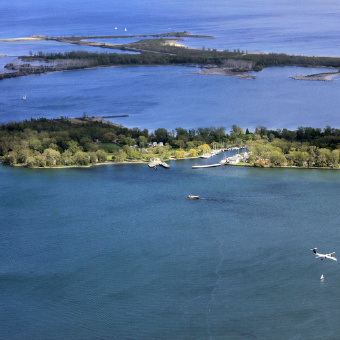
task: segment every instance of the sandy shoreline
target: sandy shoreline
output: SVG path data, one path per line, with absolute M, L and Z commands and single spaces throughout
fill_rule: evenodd
M 180 47 L 188 49 L 196 49 L 179 43 L 179 41 L 183 41 L 182 40 L 178 40 L 172 39 L 170 40 L 166 40 L 164 43 L 164 45 L 174 46 L 176 47 Z
M 259 169 L 285 169 L 304 170 L 340 170 L 340 166 L 339 168 L 325 167 L 308 167 L 288 166 L 271 166 L 261 167 L 255 166 L 251 164 L 234 164 L 226 163 L 225 166 L 243 167 L 247 167 Z
M 311 75 L 306 76 L 302 75 L 291 76 L 290 78 L 297 80 L 301 80 L 318 81 L 332 81 L 334 77 L 339 75 L 340 73 L 340 72 L 335 72 L 337 73 L 327 73 Z
M 33 167 L 29 169 L 59 169 L 80 168 L 90 168 L 95 166 L 114 165 L 136 164 L 142 164 L 147 165 L 152 161 L 150 160 L 136 160 L 134 161 L 126 161 L 118 162 L 110 161 L 92 164 L 82 166 L 78 165 L 64 166 L 55 166 L 37 167 Z M 164 162 L 168 162 L 180 160 L 197 159 L 201 157 L 199 156 L 195 157 L 179 158 L 173 158 L 165 160 L 164 161 Z M 9 166 L 22 167 L 26 167 L 23 165 L 15 164 L 16 165 L 11 165 Z M 3 163 L 0 159 L 0 164 Z
M 235 72 L 228 68 L 223 68 L 216 67 L 212 68 L 205 68 L 195 74 L 206 75 L 216 75 L 233 76 L 242 79 L 255 79 L 259 77 L 255 76 L 251 76 L 248 72 Z
M 9 42 L 26 41 L 31 41 L 46 40 L 46 38 L 42 37 L 27 37 L 25 38 L 14 38 L 4 39 L 0 39 L 0 42 Z
M 148 165 L 151 161 L 142 161 L 130 161 L 116 162 L 110 161 L 112 162 L 97 163 L 84 166 L 79 166 L 75 165 L 71 166 L 64 166 L 34 167 L 28 169 L 60 169 L 83 168 L 90 168 L 95 166 L 114 165 L 141 164 Z M 246 167 L 257 169 L 278 169 L 311 170 L 340 170 L 340 168 L 322 167 L 308 167 L 286 166 L 282 166 L 260 167 L 256 167 L 252 164 L 230 164 L 226 163 L 225 166 Z M 201 157 L 200 156 L 196 157 L 192 157 L 166 160 L 166 162 L 181 160 L 193 159 L 197 159 Z M 9 166 L 22 167 L 26 166 L 20 165 L 11 165 Z

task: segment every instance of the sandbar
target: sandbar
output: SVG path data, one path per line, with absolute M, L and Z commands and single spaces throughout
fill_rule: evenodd
M 251 76 L 247 71 L 243 72 L 236 72 L 229 68 L 212 67 L 210 68 L 206 68 L 202 69 L 196 74 L 205 75 L 216 75 L 233 76 L 242 79 L 255 79 L 258 77 L 256 76 Z
M 301 75 L 291 76 L 290 78 L 297 80 L 301 80 L 318 81 L 332 81 L 334 77 L 340 74 L 340 72 L 336 72 L 334 73 L 325 73 L 310 75 L 306 75 L 308 76 Z

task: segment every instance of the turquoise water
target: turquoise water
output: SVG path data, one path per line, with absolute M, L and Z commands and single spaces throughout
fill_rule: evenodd
M 340 331 L 337 287 L 340 277 L 337 262 L 316 260 L 310 249 L 317 246 L 321 252 L 338 251 L 339 239 L 339 202 L 336 198 L 340 188 L 338 171 L 279 170 L 226 167 L 192 171 L 191 165 L 207 162 L 203 160 L 172 161 L 170 170 L 153 170 L 144 165 L 112 165 L 82 169 L 48 170 L 31 170 L 1 166 L 1 193 L 0 280 L 2 308 L 0 338 L 105 339 L 177 339 L 218 338 L 239 339 L 255 338 L 296 339 L 337 338 Z M 189 194 L 198 194 L 203 199 L 191 202 L 184 197 Z M 319 279 L 322 273 L 326 278 L 322 283 Z

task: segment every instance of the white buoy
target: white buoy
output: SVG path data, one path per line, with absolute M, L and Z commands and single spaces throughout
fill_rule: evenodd
M 322 274 L 320 278 L 320 280 L 324 280 L 324 275 Z

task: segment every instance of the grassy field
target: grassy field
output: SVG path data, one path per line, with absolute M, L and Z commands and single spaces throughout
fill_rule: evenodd
M 107 143 L 101 142 L 97 144 L 100 150 L 101 149 L 105 151 L 105 152 L 112 153 L 114 151 L 120 150 L 121 148 L 121 147 L 114 143 Z

